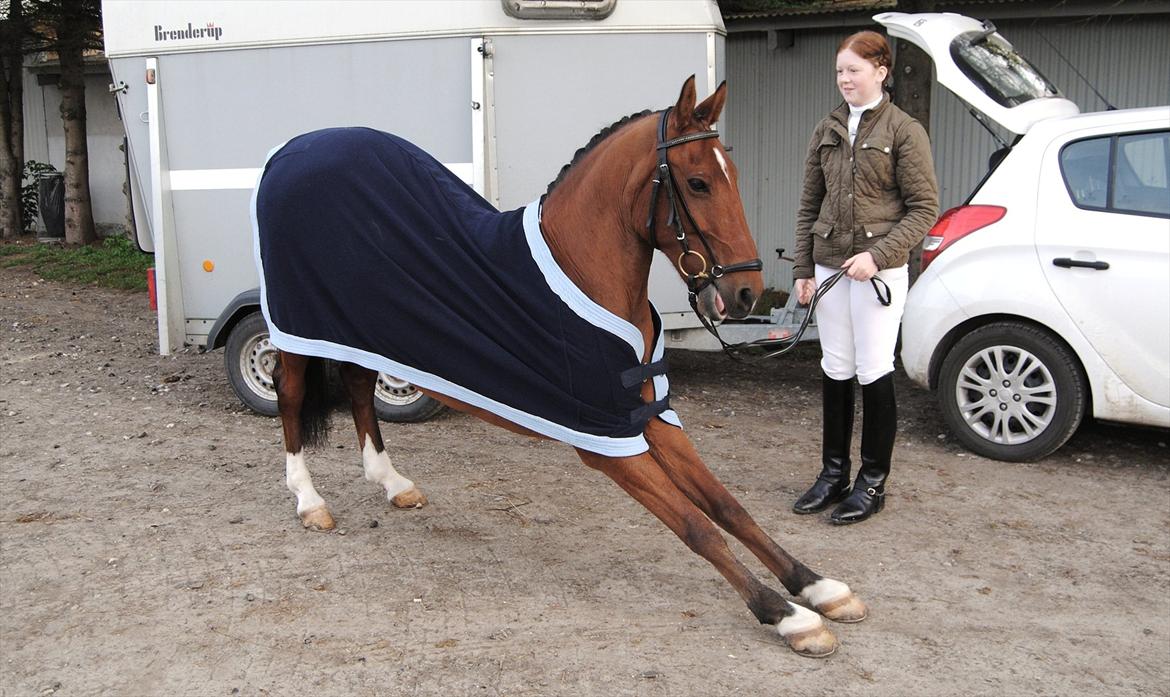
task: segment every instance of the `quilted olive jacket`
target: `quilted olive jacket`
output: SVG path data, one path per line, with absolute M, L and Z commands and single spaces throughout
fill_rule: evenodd
M 869 250 L 879 269 L 895 268 L 907 264 L 909 256 L 936 220 L 938 213 L 938 191 L 927 133 L 920 123 L 891 103 L 887 94 L 878 106 L 862 114 L 854 144 L 850 146 L 847 127 L 849 108 L 844 102 L 817 125 L 809 146 L 797 219 L 794 279 L 814 277 L 813 263 L 837 269 L 848 257 Z

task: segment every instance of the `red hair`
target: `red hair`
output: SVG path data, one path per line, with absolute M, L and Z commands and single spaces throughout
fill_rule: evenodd
M 892 52 L 886 37 L 879 33 L 869 30 L 865 30 L 853 34 L 843 40 L 837 50 L 838 54 L 847 49 L 852 51 L 862 58 L 868 60 L 876 67 L 886 67 L 888 71 L 892 71 Z

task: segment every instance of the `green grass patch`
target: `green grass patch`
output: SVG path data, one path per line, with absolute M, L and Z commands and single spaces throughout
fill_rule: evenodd
M 129 290 L 147 290 L 146 270 L 153 265 L 153 255 L 142 253 L 130 239 L 122 237 L 110 237 L 96 244 L 77 247 L 23 241 L 0 243 L 0 267 L 27 267 L 45 279 Z

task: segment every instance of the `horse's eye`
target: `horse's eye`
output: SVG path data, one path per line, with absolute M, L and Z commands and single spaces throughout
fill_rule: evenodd
M 696 178 L 688 179 L 688 186 L 693 192 L 700 193 L 704 193 L 708 191 L 708 186 L 703 180 Z

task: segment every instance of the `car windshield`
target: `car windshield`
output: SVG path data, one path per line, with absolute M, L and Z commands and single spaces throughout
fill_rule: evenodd
M 951 50 L 952 57 L 962 72 L 998 103 L 1010 108 L 1038 98 L 1059 96 L 1058 89 L 1009 44 L 997 35 L 979 31 L 971 31 L 959 35 L 952 41 Z

